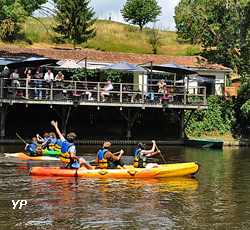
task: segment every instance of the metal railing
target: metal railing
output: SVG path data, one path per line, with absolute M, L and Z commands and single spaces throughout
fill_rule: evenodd
M 99 102 L 107 102 L 111 103 L 115 102 L 122 103 L 160 103 L 196 104 L 206 105 L 206 87 L 180 86 L 166 85 L 167 92 L 165 94 L 161 93 L 158 93 L 158 86 L 155 84 L 143 84 L 121 83 L 112 83 L 113 90 L 106 92 L 103 90 L 106 82 L 76 81 L 65 80 L 61 83 L 54 81 L 49 83 L 42 79 L 29 79 L 23 78 L 18 80 L 18 84 L 14 84 L 10 78 L 1 78 L 0 84 L 0 98 L 18 99 L 41 100 L 59 100 Z M 102 98 L 102 93 L 104 97 L 104 101 Z

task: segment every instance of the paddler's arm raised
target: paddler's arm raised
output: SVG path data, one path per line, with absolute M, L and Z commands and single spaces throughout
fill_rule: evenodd
M 59 137 L 61 139 L 63 136 L 60 131 L 58 127 L 58 123 L 53 120 L 51 122 L 52 127 L 53 126 L 54 126 Z

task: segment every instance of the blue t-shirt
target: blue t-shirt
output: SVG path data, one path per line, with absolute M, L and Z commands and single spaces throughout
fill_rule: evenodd
M 41 74 L 42 78 L 40 78 L 39 74 L 33 77 L 37 78 L 35 79 L 42 79 L 43 78 L 43 73 L 40 73 L 40 76 Z M 34 83 L 38 84 L 42 84 L 42 80 L 34 80 Z

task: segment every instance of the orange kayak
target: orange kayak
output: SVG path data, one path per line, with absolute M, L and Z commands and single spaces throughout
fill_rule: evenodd
M 126 166 L 129 168 L 127 169 L 120 168 L 116 169 L 101 169 L 89 170 L 84 167 L 77 169 L 66 169 L 63 167 L 34 167 L 30 169 L 30 175 L 39 176 L 47 176 L 51 177 L 55 176 L 66 177 L 72 177 L 95 178 L 141 178 L 146 177 L 153 178 L 182 176 L 193 175 L 197 173 L 199 169 L 200 163 L 192 162 L 190 163 L 169 164 L 163 165 L 159 165 L 162 167 L 152 168 L 136 168 L 132 166 Z
M 40 161 L 45 160 L 56 161 L 54 160 L 59 161 L 61 160 L 58 158 L 46 156 L 30 156 L 22 152 L 18 153 L 5 153 L 3 154 L 7 157 L 13 157 L 23 160 L 27 159 L 30 160 L 38 160 Z

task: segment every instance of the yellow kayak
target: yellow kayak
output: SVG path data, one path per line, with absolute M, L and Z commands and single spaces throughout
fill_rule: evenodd
M 66 169 L 63 167 L 34 167 L 30 169 L 30 175 L 39 176 L 47 176 L 51 177 L 55 176 L 66 177 L 72 177 L 95 178 L 140 178 L 147 177 L 151 178 L 172 177 L 178 177 L 182 176 L 193 175 L 197 173 L 200 167 L 199 163 L 195 162 L 189 163 L 169 164 L 159 165 L 162 167 L 152 168 L 136 168 L 132 166 L 128 166 L 127 165 L 128 169 L 119 168 L 115 169 L 101 169 L 89 170 L 84 167 L 77 169 Z

